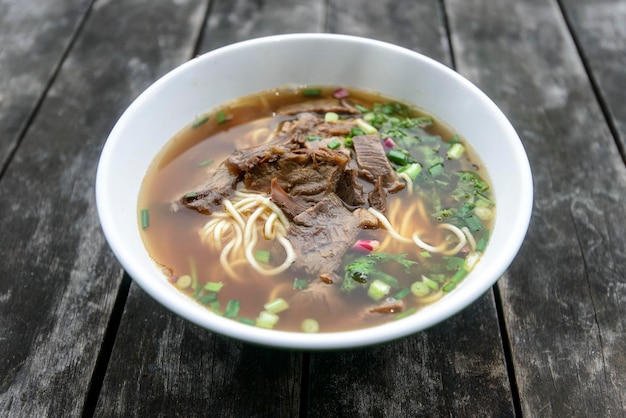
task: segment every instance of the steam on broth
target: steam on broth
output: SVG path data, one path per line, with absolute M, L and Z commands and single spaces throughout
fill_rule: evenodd
M 323 86 L 281 88 L 241 98 L 196 119 L 174 136 L 153 162 L 143 182 L 139 198 L 139 215 L 145 247 L 176 288 L 215 313 L 255 326 L 298 332 L 334 332 L 370 327 L 408 316 L 452 291 L 476 265 L 486 247 L 495 212 L 487 176 L 473 152 L 457 133 L 417 108 L 370 92 Z

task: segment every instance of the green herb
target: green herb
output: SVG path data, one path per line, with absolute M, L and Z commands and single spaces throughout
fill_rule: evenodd
M 150 225 L 149 213 L 149 209 L 143 209 L 140 211 L 141 219 L 141 225 L 142 229 L 145 229 L 149 227 Z
M 464 268 L 460 268 L 451 278 L 450 281 L 453 283 L 458 283 L 464 279 L 468 274 L 468 270 L 467 272 Z
M 443 174 L 445 171 L 444 167 L 442 163 L 438 163 L 432 166 L 428 169 L 429 173 L 432 177 L 436 177 Z
M 270 251 L 258 249 L 255 253 L 255 259 L 260 262 L 267 264 L 269 263 L 270 259 Z
M 321 89 L 317 88 L 306 88 L 308 89 L 304 89 L 303 92 L 304 96 L 309 96 L 307 97 L 315 96 L 319 96 L 321 92 Z
M 408 164 L 408 155 L 404 152 L 400 150 L 396 149 L 391 149 L 387 154 L 387 158 L 393 163 L 398 165 L 405 166 Z
M 393 254 L 381 252 L 374 252 L 367 255 L 358 257 L 350 264 L 345 269 L 344 280 L 342 284 L 342 290 L 346 291 L 350 291 L 359 286 L 366 284 L 370 278 L 377 278 L 382 281 L 385 276 L 388 281 L 391 276 L 387 275 L 379 268 L 379 263 L 384 263 L 393 262 L 399 264 L 404 267 L 407 272 L 410 272 L 410 268 L 418 262 L 406 259 L 406 254 Z
M 415 308 L 411 308 L 395 315 L 394 318 L 396 320 L 402 319 L 411 315 L 417 312 L 417 309 Z
M 337 139 L 332 139 L 327 145 L 328 148 L 333 150 L 336 149 L 341 146 L 341 142 Z
M 192 127 L 194 129 L 198 128 L 209 120 L 209 116 L 204 116 L 200 118 L 193 122 Z
M 296 278 L 294 279 L 293 288 L 295 290 L 299 290 L 306 289 L 308 286 L 308 280 L 306 279 L 302 279 Z
M 219 292 L 224 285 L 222 282 L 207 282 L 204 286 L 204 290 L 211 292 Z
M 198 164 L 199 167 L 203 167 L 208 165 L 212 163 L 213 163 L 213 159 L 207 159 L 199 163 Z
M 221 124 L 227 121 L 227 117 L 225 111 L 221 110 L 219 111 L 218 111 L 216 115 L 216 119 L 218 124 Z
M 239 311 L 241 302 L 238 300 L 234 300 L 230 299 L 227 303 L 226 307 L 224 311 L 224 316 L 228 318 L 235 318 L 237 315 Z
M 471 215 L 464 218 L 465 223 L 470 230 L 475 232 L 478 231 L 482 230 L 484 227 L 481 222 L 479 218 L 474 214 Z
M 407 288 L 405 288 L 400 291 L 394 296 L 394 299 L 399 300 L 403 299 L 405 297 L 411 293 L 411 290 Z

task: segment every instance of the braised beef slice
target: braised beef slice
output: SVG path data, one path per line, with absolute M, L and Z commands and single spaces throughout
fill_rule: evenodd
M 292 144 L 302 146 L 307 140 L 307 139 L 318 125 L 324 123 L 323 117 L 310 113 L 298 114 L 296 119 L 286 121 L 282 123 L 277 134 L 279 141 L 287 142 Z M 296 149 L 295 145 L 292 149 Z
M 339 180 L 348 161 L 348 157 L 340 153 L 327 149 L 301 149 L 288 153 L 276 161 L 265 164 L 260 164 L 246 173 L 243 178 L 244 185 L 250 189 L 269 193 L 272 179 L 276 179 L 281 188 L 293 196 L 317 196 L 328 191 L 334 191 Z M 315 201 L 320 200 L 315 197 Z
M 209 172 L 208 180 L 203 190 L 191 192 L 184 195 L 180 200 L 183 205 L 189 208 L 194 209 L 204 214 L 211 214 L 217 206 L 221 205 L 222 201 L 230 196 L 234 191 L 239 178 L 234 174 L 222 163 L 215 169 Z
M 403 189 L 405 185 L 397 176 L 390 164 L 385 153 L 378 134 L 371 134 L 369 135 L 362 135 L 353 137 L 353 144 L 359 166 L 361 169 L 361 175 L 373 184 L 377 182 L 379 177 L 382 177 L 383 186 L 388 192 L 393 193 L 397 192 Z
M 368 193 L 368 202 L 370 206 L 383 214 L 387 215 L 387 207 L 386 200 L 387 194 L 385 190 L 382 185 L 382 175 L 376 182 L 373 189 Z
M 280 186 L 275 177 L 271 181 L 271 189 L 270 193 L 271 199 L 283 212 L 289 220 L 292 220 L 294 217 L 303 212 L 311 206 L 300 198 L 291 196 Z
M 335 192 L 348 206 L 353 207 L 362 206 L 365 202 L 363 195 L 363 186 L 357 182 L 358 173 L 356 169 L 346 168 L 339 179 L 336 186 Z
M 356 239 L 360 229 L 357 218 L 346 208 L 340 198 L 333 193 L 329 193 L 318 203 L 295 217 L 287 232 L 287 238 L 292 245 L 297 255 L 294 265 L 295 269 L 303 270 L 308 274 L 317 277 L 321 274 L 334 272 L 340 267 L 343 255 L 352 246 Z
M 313 113 L 324 114 L 328 112 L 332 112 L 340 114 L 358 114 L 361 112 L 350 104 L 347 100 L 327 99 L 318 99 L 285 106 L 279 109 L 277 113 L 284 115 L 294 115 L 302 113 Z

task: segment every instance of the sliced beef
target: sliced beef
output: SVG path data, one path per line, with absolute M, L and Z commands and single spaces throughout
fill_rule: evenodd
M 361 184 L 359 184 L 357 180 L 358 174 L 357 170 L 352 168 L 346 168 L 337 183 L 335 192 L 345 203 L 347 206 L 354 207 L 362 206 L 365 202 L 363 195 L 363 188 Z
M 386 202 L 387 194 L 383 186 L 382 180 L 382 176 L 379 177 L 372 190 L 368 194 L 368 202 L 370 206 L 383 214 L 387 215 L 387 206 Z
M 362 135 L 353 137 L 353 144 L 362 176 L 369 181 L 374 184 L 382 177 L 383 186 L 388 192 L 393 193 L 397 192 L 403 189 L 405 185 L 397 176 L 390 164 L 385 154 L 383 147 L 377 134 L 372 134 L 368 135 Z
M 242 179 L 247 188 L 259 191 L 270 192 L 272 179 L 276 179 L 281 188 L 292 196 L 315 196 L 323 194 L 327 191 L 334 191 L 338 182 L 349 159 L 344 154 L 327 149 L 301 149 L 288 153 L 276 161 L 258 165 L 246 173 Z
M 327 99 L 319 99 L 317 100 L 312 100 L 292 105 L 285 106 L 278 110 L 277 114 L 288 115 L 294 115 L 302 113 L 313 113 L 324 114 L 328 112 L 332 112 L 340 114 L 358 114 L 361 112 L 350 104 L 347 100 Z
M 325 122 L 322 116 L 309 113 L 298 114 L 297 118 L 291 120 L 287 120 L 281 124 L 277 135 L 280 140 L 289 142 L 293 144 L 298 144 L 302 146 L 317 126 Z
M 207 182 L 203 189 L 199 191 L 193 191 L 180 198 L 180 202 L 185 206 L 189 208 L 194 209 L 204 214 L 210 214 L 221 204 L 224 199 L 229 197 L 233 193 L 239 178 L 222 163 L 214 170 L 210 171 Z
M 284 213 L 289 220 L 291 220 L 295 217 L 309 208 L 311 204 L 308 204 L 300 198 L 291 196 L 280 186 L 275 177 L 271 181 L 271 189 L 270 193 L 271 199 Z
M 340 198 L 333 193 L 329 193 L 317 204 L 295 217 L 287 233 L 287 238 L 291 243 L 297 255 L 294 267 L 304 271 L 310 275 L 319 277 L 320 274 L 329 274 L 334 272 L 340 267 L 343 255 L 354 243 L 360 230 L 357 218 L 346 208 Z
M 378 219 L 371 213 L 367 209 L 361 208 L 357 208 L 353 213 L 356 218 L 360 228 L 365 229 L 376 229 L 379 227 L 379 223 Z

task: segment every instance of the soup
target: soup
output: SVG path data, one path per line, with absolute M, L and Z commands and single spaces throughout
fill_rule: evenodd
M 458 134 L 417 107 L 365 91 L 332 87 L 290 86 L 243 97 L 197 118 L 173 137 L 150 165 L 140 192 L 138 207 L 141 235 L 149 253 L 173 285 L 195 302 L 222 316 L 254 326 L 294 332 L 336 332 L 370 327 L 407 317 L 451 292 L 474 267 L 485 250 L 496 211 L 487 176 L 477 157 Z

